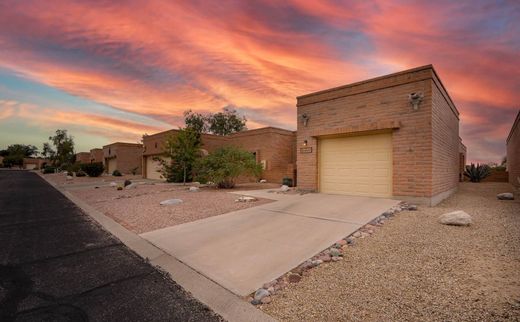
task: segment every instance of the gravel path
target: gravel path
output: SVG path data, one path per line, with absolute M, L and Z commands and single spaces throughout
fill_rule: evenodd
M 273 297 L 271 304 L 260 306 L 264 311 L 283 321 L 461 321 L 520 321 L 520 197 L 517 192 L 516 201 L 500 201 L 495 198 L 497 193 L 513 190 L 507 183 L 462 183 L 458 193 L 434 208 L 421 207 L 416 212 L 404 211 L 381 227 L 369 238 L 357 240 L 357 244 L 347 250 L 344 260 L 336 263 L 325 263 L 307 272 L 301 282 L 289 286 Z M 462 209 L 473 216 L 474 224 L 469 227 L 442 226 L 437 221 L 439 214 Z
M 83 199 L 98 210 L 117 221 L 126 228 L 138 234 L 214 216 L 271 202 L 273 200 L 263 199 L 253 202 L 235 202 L 239 195 L 227 193 L 229 190 L 218 190 L 214 188 L 202 187 L 199 192 L 188 192 L 189 186 L 181 186 L 169 184 L 151 184 L 138 185 L 136 189 L 123 190 L 119 191 L 112 187 L 101 187 L 97 189 L 92 188 L 70 191 L 75 195 Z M 271 188 L 271 186 L 249 184 L 236 186 L 235 190 L 242 190 L 266 188 Z M 163 200 L 176 198 L 184 201 L 180 204 L 165 206 L 158 204 Z

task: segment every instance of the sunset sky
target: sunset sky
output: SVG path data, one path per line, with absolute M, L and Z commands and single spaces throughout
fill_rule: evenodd
M 138 142 L 143 133 L 150 134 L 182 125 L 182 112 L 188 109 L 203 113 L 219 111 L 228 105 L 248 117 L 248 128 L 270 125 L 290 129 L 296 129 L 296 96 L 427 64 L 433 64 L 461 114 L 461 137 L 468 148 L 470 161 L 498 162 L 505 154 L 505 141 L 520 105 L 520 1 L 323 1 L 312 0 L 218 1 L 4 1 L 0 1 L 0 150 L 13 143 L 35 144 L 39 147 L 56 128 L 68 129 L 75 139 L 78 153 L 116 141 Z

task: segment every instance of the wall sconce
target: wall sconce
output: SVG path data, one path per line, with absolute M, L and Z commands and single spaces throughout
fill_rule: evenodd
M 415 111 L 418 110 L 419 106 L 422 101 L 424 97 L 424 94 L 421 92 L 414 92 L 408 95 L 409 101 Z
M 304 147 L 307 146 L 308 141 L 306 139 L 305 141 L 304 139 L 303 144 Z
M 310 116 L 305 113 L 303 114 L 302 114 L 301 118 L 302 118 L 304 126 L 307 127 L 308 121 L 310 118 Z

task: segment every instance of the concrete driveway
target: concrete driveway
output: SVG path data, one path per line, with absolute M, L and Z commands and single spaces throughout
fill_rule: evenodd
M 265 283 L 277 278 L 334 243 L 338 240 L 349 235 L 400 201 L 388 199 L 320 194 L 292 195 L 275 194 L 262 191 L 246 191 L 239 194 L 275 199 L 276 202 L 176 226 L 145 233 L 141 236 L 165 251 L 236 294 L 244 296 L 256 290 Z

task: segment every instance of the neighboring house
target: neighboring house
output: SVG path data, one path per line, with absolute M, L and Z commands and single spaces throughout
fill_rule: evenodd
M 108 174 L 112 174 L 114 170 L 117 170 L 124 174 L 130 174 L 133 172 L 141 174 L 141 167 L 143 148 L 142 144 L 116 142 L 105 146 L 103 146 L 103 154 L 105 170 Z
M 24 158 L 23 161 L 23 169 L 32 170 L 40 169 L 46 165 L 50 163 L 50 160 L 42 158 Z
M 462 182 L 465 180 L 464 174 L 465 170 L 467 155 L 467 150 L 466 146 L 462 143 L 462 140 L 459 136 L 459 181 Z
M 90 157 L 89 155 L 90 161 L 91 163 L 104 162 L 103 153 L 103 149 L 99 148 L 95 148 L 90 150 Z
M 90 163 L 90 152 L 78 152 L 80 153 L 76 153 L 75 156 L 76 162 L 77 162 L 81 164 L 88 163 Z
M 507 149 L 507 167 L 509 174 L 509 183 L 517 187 L 520 187 L 520 110 L 519 110 L 506 141 Z
M 396 198 L 433 206 L 457 190 L 461 168 L 461 153 L 466 154 L 459 137 L 459 113 L 433 66 L 429 65 L 297 97 L 297 154 L 298 188 L 325 193 Z
M 260 163 L 264 166 L 263 178 L 271 182 L 281 183 L 284 177 L 295 179 L 295 132 L 287 130 L 270 127 L 266 127 L 232 134 L 228 136 L 222 136 L 207 134 L 202 134 L 202 150 L 203 154 L 208 154 L 220 147 L 227 146 L 236 146 L 248 151 L 254 155 L 258 163 Z M 152 179 L 164 179 L 160 172 L 161 167 L 156 158 L 163 158 L 164 144 L 168 135 L 175 135 L 179 130 L 170 130 L 152 135 L 148 135 L 143 137 L 144 150 L 143 155 L 143 173 L 144 177 Z

